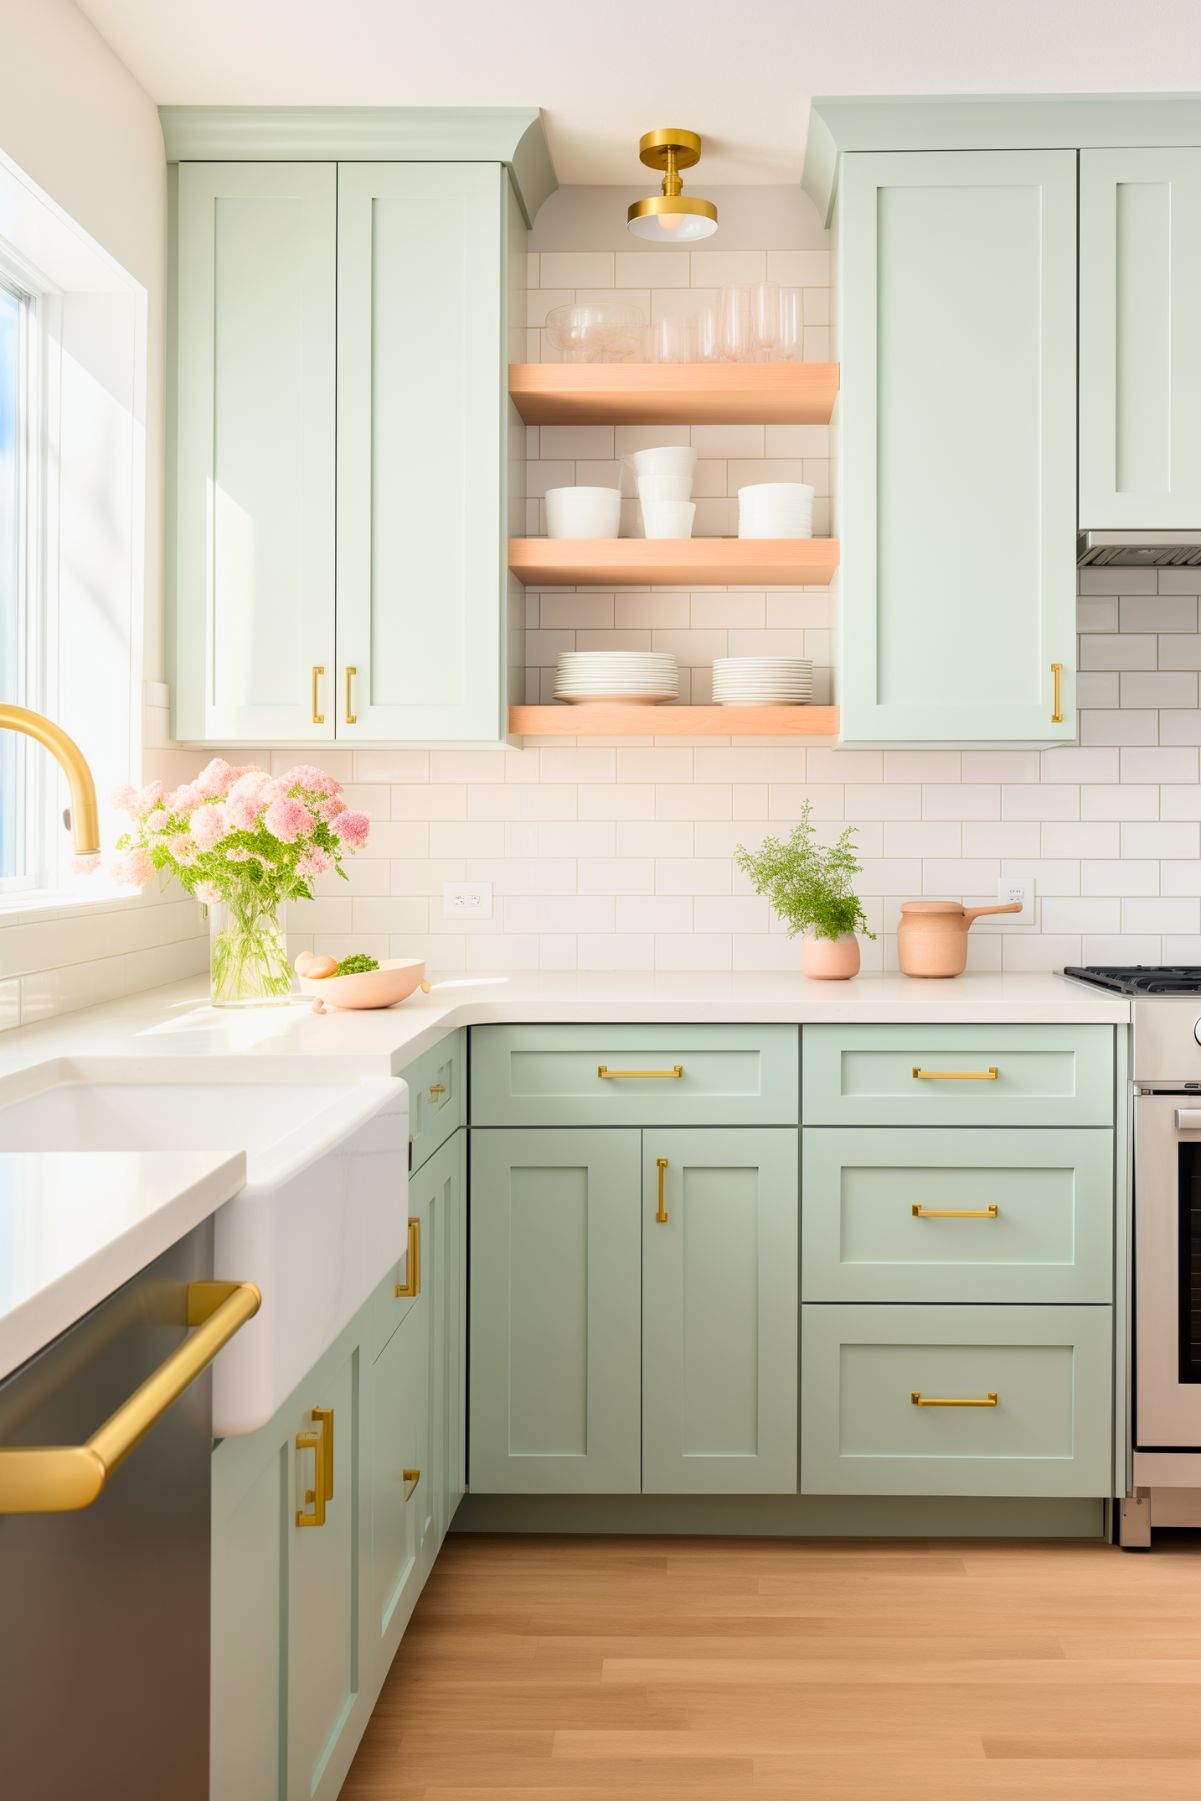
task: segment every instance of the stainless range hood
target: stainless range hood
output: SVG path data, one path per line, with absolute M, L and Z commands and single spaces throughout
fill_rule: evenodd
M 1077 566 L 1106 566 L 1120 568 L 1144 568 L 1201 567 L 1201 530 L 1176 531 L 1160 530 L 1123 531 L 1085 531 L 1078 534 Z

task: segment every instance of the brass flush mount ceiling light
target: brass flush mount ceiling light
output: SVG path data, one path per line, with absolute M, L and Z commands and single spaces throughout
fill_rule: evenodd
M 709 236 L 717 230 L 718 216 L 715 204 L 701 197 L 684 194 L 680 171 L 696 164 L 701 156 L 701 139 L 698 134 L 679 128 L 665 128 L 647 133 L 640 139 L 640 160 L 649 167 L 663 171 L 662 193 L 636 202 L 628 208 L 628 230 L 639 238 L 662 244 L 692 242 Z

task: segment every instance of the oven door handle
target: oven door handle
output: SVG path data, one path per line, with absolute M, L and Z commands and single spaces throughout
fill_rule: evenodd
M 1201 1130 L 1201 1108 L 1176 1108 L 1175 1113 L 1175 1126 L 1178 1131 L 1194 1131 Z

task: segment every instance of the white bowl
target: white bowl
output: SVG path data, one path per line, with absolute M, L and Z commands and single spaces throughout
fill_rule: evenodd
M 644 500 L 641 505 L 646 539 L 691 539 L 696 509 L 695 503 L 690 501 L 668 500 Z
M 738 489 L 739 505 L 746 505 L 791 503 L 811 505 L 815 496 L 815 488 L 809 484 L 790 482 L 748 484 Z
M 551 488 L 545 494 L 548 536 L 552 539 L 613 539 L 619 537 L 621 497 L 619 489 L 585 486 Z

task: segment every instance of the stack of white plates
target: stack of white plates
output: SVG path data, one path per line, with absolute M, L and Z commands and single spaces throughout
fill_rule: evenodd
M 810 538 L 813 534 L 813 506 L 815 489 L 809 484 L 783 482 L 753 484 L 739 488 L 739 538 Z
M 718 705 L 744 705 L 808 704 L 812 699 L 813 681 L 813 662 L 809 659 L 779 656 L 729 657 L 715 659 L 713 666 L 713 700 Z
M 554 689 L 556 699 L 567 702 L 618 701 L 625 703 L 655 704 L 676 699 L 679 691 L 678 666 L 675 656 L 667 653 L 614 651 L 610 652 L 564 652 L 558 657 Z

